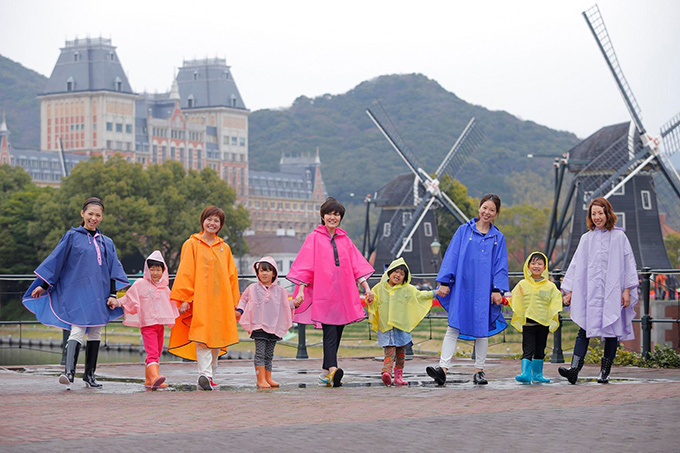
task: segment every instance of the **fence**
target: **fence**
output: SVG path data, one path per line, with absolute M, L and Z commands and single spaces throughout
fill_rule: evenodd
M 680 303 L 677 292 L 678 288 L 673 282 L 677 282 L 680 270 L 674 269 L 659 269 L 643 268 L 639 273 L 640 277 L 639 300 L 640 316 L 633 321 L 640 324 L 641 342 L 639 351 L 644 357 L 648 357 L 651 349 L 652 339 L 652 328 L 654 324 L 667 324 L 675 325 L 674 332 L 680 325 Z M 33 280 L 34 275 L 0 275 L 0 304 L 6 304 L 9 299 L 18 300 Z M 663 298 L 676 301 L 675 317 L 661 317 L 653 318 L 650 311 L 650 300 L 659 300 L 661 293 Z M 571 322 L 571 318 L 560 316 L 560 326 L 553 337 L 552 363 L 564 363 L 564 358 L 562 343 L 562 323 Z M 298 340 L 296 357 L 302 359 L 308 358 L 306 328 L 303 324 L 298 329 Z M 0 326 L 19 325 L 19 340 L 15 346 L 21 348 L 23 343 L 22 325 L 40 324 L 35 321 L 0 321 Z M 445 322 L 447 318 L 445 313 L 431 311 L 425 318 L 429 323 L 429 335 L 432 340 L 432 322 Z M 412 279 L 416 281 L 435 281 L 436 274 L 413 274 Z M 550 273 L 551 277 L 559 289 L 563 272 L 558 269 Z M 242 289 L 257 278 L 253 275 L 244 275 L 239 278 Z M 509 274 L 511 281 L 511 288 L 524 275 L 519 272 L 512 272 Z M 370 278 L 371 285 L 378 281 L 380 277 L 376 275 Z M 367 324 L 367 332 L 368 340 L 372 339 L 372 332 Z M 129 279 L 140 278 L 140 275 L 129 275 Z M 103 333 L 104 344 L 107 344 L 105 328 Z M 665 279 L 653 278 L 656 276 L 665 276 Z M 9 346 L 13 348 L 13 342 L 9 341 Z M 511 316 L 505 316 L 508 321 Z M 171 281 L 175 279 L 173 274 Z

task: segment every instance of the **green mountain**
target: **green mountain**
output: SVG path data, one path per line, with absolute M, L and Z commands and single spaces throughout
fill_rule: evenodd
M 319 147 L 323 176 L 329 194 L 341 200 L 349 201 L 352 192 L 362 201 L 365 194 L 374 192 L 395 176 L 410 171 L 364 112 L 377 99 L 382 104 L 408 147 L 428 172 L 434 171 L 471 118 L 475 117 L 486 137 L 456 177 L 468 187 L 470 195 L 478 197 L 489 192 L 499 193 L 506 204 L 527 202 L 541 207 L 552 203 L 552 159 L 527 159 L 527 153 L 559 156 L 579 142 L 575 134 L 553 130 L 530 121 L 523 121 L 504 111 L 492 111 L 466 102 L 441 87 L 437 82 L 419 74 L 382 76 L 362 83 L 345 94 L 320 96 L 315 98 L 299 97 L 290 108 L 279 110 L 260 110 L 252 113 L 249 120 L 249 156 L 251 169 L 276 171 L 281 153 L 314 152 Z
M 11 133 L 10 140 L 14 148 L 40 149 L 40 104 L 36 97 L 39 93 L 43 92 L 47 81 L 46 77 L 15 62 L 0 55 L 0 112 L 5 111 L 7 123 Z

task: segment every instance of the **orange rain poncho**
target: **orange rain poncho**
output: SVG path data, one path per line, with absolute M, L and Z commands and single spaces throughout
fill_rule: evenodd
M 549 281 L 549 275 L 546 256 L 539 252 L 532 252 L 526 259 L 523 270 L 525 278 L 520 281 L 513 290 L 510 304 L 513 310 L 511 325 L 522 333 L 527 317 L 540 324 L 549 327 L 549 332 L 555 332 L 559 326 L 558 314 L 562 309 L 562 295 L 553 282 Z M 530 258 L 536 253 L 542 255 L 546 264 L 541 280 L 537 282 L 533 277 L 529 268 Z
M 227 352 L 226 347 L 238 343 L 238 336 L 235 309 L 240 298 L 237 270 L 230 248 L 219 236 L 212 245 L 207 244 L 198 234 L 193 234 L 182 246 L 180 263 L 170 297 L 179 302 L 190 302 L 190 309 L 178 317 L 171 333 L 168 349 L 174 355 L 196 361 L 196 348 L 193 342 L 204 343 L 208 348 L 221 349 L 220 356 Z

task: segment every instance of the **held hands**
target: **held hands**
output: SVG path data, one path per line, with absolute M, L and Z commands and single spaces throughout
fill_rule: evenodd
M 107 306 L 111 309 L 113 309 L 121 306 L 121 305 L 120 301 L 117 298 L 110 296 L 107 301 Z
M 32 291 L 31 296 L 31 297 L 36 298 L 40 297 L 45 291 L 45 290 L 43 287 L 39 286 Z
M 295 308 L 298 308 L 304 301 L 304 293 L 302 289 L 301 288 L 297 295 L 293 300 L 293 301 Z
M 183 314 L 189 310 L 190 306 L 190 304 L 189 303 L 185 301 L 186 302 L 182 302 L 178 309 L 181 315 L 182 314 Z
M 449 294 L 450 290 L 450 288 L 451 287 L 447 286 L 440 285 L 440 286 L 437 290 L 437 295 L 441 297 L 445 297 Z
M 570 291 L 569 293 L 565 293 L 563 297 L 563 302 L 565 306 L 569 306 L 571 302 L 572 293 Z
M 367 289 L 365 293 L 365 299 L 367 303 L 368 304 L 372 304 L 374 300 L 374 293 L 369 289 Z
M 496 292 L 492 292 L 491 297 L 491 302 L 496 305 L 501 305 L 502 303 L 502 297 L 500 293 Z
M 235 309 L 235 316 L 237 321 L 239 321 L 242 315 L 242 313 L 237 309 Z

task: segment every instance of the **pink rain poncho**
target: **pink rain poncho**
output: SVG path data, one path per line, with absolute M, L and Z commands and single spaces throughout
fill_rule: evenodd
M 287 275 L 287 279 L 296 284 L 306 284 L 304 303 L 296 309 L 293 321 L 303 324 L 314 324 L 318 328 L 321 324 L 344 325 L 365 319 L 366 315 L 362 305 L 357 285 L 357 280 L 372 275 L 374 270 L 358 250 L 344 231 L 339 228 L 335 230 L 333 239 L 325 225 L 319 225 L 306 239 Z
M 131 287 L 120 300 L 125 312 L 125 319 L 123 323 L 128 326 L 143 327 L 154 325 L 166 325 L 170 327 L 174 326 L 175 320 L 179 315 L 178 308 L 170 299 L 169 278 L 167 266 L 160 251 L 156 250 L 146 259 L 164 263 L 164 270 L 158 283 L 153 283 L 147 262 L 145 260 L 143 278 L 136 280 Z
M 637 267 L 631 246 L 623 230 L 616 227 L 611 230 L 602 230 L 596 229 L 583 234 L 563 281 L 562 288 L 565 292 L 571 292 L 571 316 L 574 322 L 586 331 L 587 337 L 616 337 L 623 341 L 633 339 L 632 321 L 635 316 L 634 306 L 638 303 L 638 283 Z M 630 306 L 622 308 L 621 301 L 622 293 L 626 288 L 630 288 Z
M 259 281 L 248 286 L 241 296 L 237 308 L 244 311 L 239 321 L 240 325 L 250 334 L 255 330 L 261 329 L 282 338 L 292 325 L 292 316 L 294 308 L 293 302 L 289 298 L 288 292 L 278 284 L 278 270 L 275 260 L 269 256 L 265 256 L 253 265 L 257 275 L 258 264 L 265 262 L 275 267 L 276 275 L 268 288 Z

